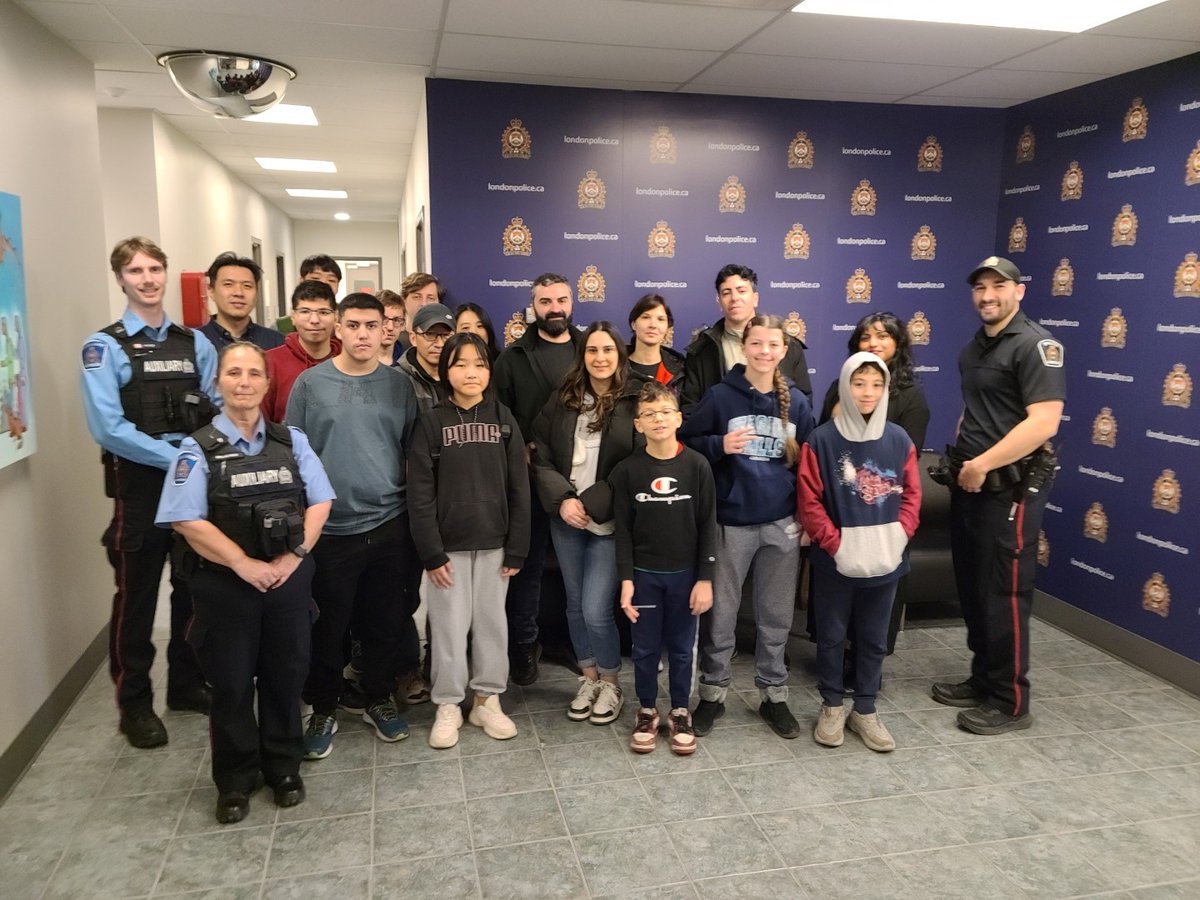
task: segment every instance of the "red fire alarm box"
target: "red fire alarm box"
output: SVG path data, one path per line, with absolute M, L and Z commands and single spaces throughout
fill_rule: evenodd
M 183 324 L 188 327 L 198 328 L 207 323 L 210 317 L 207 309 L 206 276 L 204 272 L 186 272 L 181 273 L 181 285 Z

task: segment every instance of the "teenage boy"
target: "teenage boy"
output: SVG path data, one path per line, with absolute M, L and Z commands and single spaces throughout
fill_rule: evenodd
M 294 330 L 285 336 L 283 345 L 268 351 L 266 355 L 269 383 L 262 405 L 264 415 L 272 422 L 282 422 L 286 412 L 288 399 L 293 385 L 301 373 L 341 353 L 341 342 L 334 336 L 335 324 L 335 301 L 332 289 L 325 283 L 315 280 L 307 280 L 299 283 L 293 291 L 291 301 Z

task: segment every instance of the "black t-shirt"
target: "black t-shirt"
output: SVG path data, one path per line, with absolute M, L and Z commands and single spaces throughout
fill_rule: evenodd
M 549 382 L 557 389 L 561 384 L 564 377 L 574 361 L 576 352 L 575 342 L 569 341 L 558 343 L 545 340 L 539 336 L 539 343 L 537 347 L 538 363 Z
M 964 415 L 956 446 L 966 458 L 974 458 L 994 445 L 1027 416 L 1026 407 L 1034 403 L 1065 399 L 1064 348 L 1050 333 L 1019 311 L 1000 335 L 989 338 L 982 327 L 960 354 L 959 364 L 964 402 Z
M 656 379 L 661 363 L 645 364 L 635 362 L 630 359 L 629 365 L 632 370 L 641 374 L 652 380 Z
M 643 446 L 619 463 L 610 473 L 609 482 L 612 487 L 615 524 L 615 545 L 619 578 L 632 581 L 634 568 L 660 572 L 678 572 L 696 568 L 696 580 L 712 580 L 717 546 L 717 531 L 714 482 L 710 465 L 702 455 L 686 447 L 673 459 L 663 460 L 651 456 Z

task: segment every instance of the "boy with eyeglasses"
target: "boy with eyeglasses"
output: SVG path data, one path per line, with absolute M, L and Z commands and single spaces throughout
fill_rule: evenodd
M 341 353 L 341 341 L 334 335 L 335 323 L 335 295 L 329 284 L 318 280 L 303 280 L 293 290 L 291 299 L 293 332 L 286 334 L 283 345 L 267 351 L 266 356 L 269 381 L 269 387 L 262 403 L 263 413 L 269 421 L 279 423 L 283 421 L 293 384 L 302 372 Z
M 714 483 L 711 468 L 703 456 L 683 446 L 675 436 L 682 420 L 675 395 L 659 382 L 648 382 L 639 392 L 635 428 L 646 437 L 646 444 L 616 466 L 610 476 L 614 502 L 616 555 L 621 588 L 620 605 L 631 622 L 635 687 L 640 704 L 629 747 L 639 754 L 655 750 L 660 717 L 656 708 L 658 665 L 664 646 L 668 652 L 671 708 L 668 717 L 669 747 L 676 755 L 692 755 L 697 745 L 688 709 L 698 617 L 712 606 L 712 583 L 717 544 Z

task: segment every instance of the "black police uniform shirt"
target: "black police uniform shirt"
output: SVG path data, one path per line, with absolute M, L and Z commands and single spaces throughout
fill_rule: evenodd
M 1000 334 L 990 338 L 982 326 L 960 354 L 959 364 L 965 408 L 956 446 L 965 458 L 974 458 L 993 446 L 1026 417 L 1029 404 L 1066 399 L 1063 344 L 1019 310 Z

